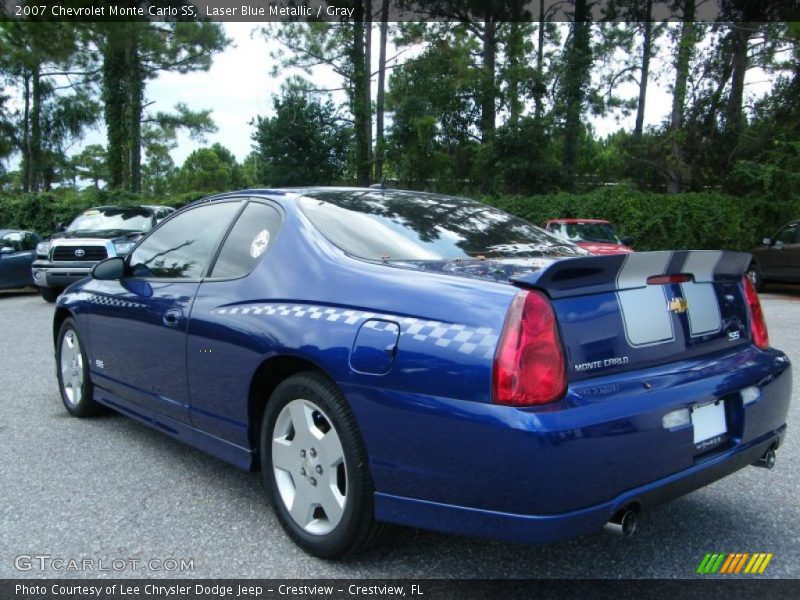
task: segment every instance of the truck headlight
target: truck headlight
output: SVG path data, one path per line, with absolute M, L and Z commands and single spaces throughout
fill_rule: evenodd
M 116 254 L 119 256 L 123 256 L 127 254 L 131 250 L 135 244 L 135 242 L 116 242 L 114 243 Z
M 44 241 L 46 242 L 39 242 L 36 247 L 36 253 L 37 257 L 47 257 L 49 253 L 50 249 L 50 242 Z

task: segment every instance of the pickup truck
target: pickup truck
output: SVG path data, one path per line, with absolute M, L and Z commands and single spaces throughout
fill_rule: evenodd
M 90 208 L 78 215 L 67 227 L 57 226 L 58 231 L 47 240 L 38 244 L 36 248 L 36 259 L 31 266 L 33 281 L 45 301 L 54 302 L 62 291 L 72 283 L 89 276 L 93 266 L 100 261 L 112 256 L 125 256 L 141 236 L 174 211 L 173 207 L 144 205 L 117 205 Z

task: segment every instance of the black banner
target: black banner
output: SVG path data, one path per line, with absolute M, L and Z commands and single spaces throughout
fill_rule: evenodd
M 136 21 L 206 20 L 232 22 L 327 21 L 380 21 L 381 2 L 366 3 L 362 0 L 40 0 L 0 0 L 0 20 L 90 21 Z M 522 21 L 572 21 L 575 13 L 576 0 L 390 0 L 387 21 L 467 21 L 488 19 L 499 22 Z M 694 0 L 690 20 L 701 22 L 743 22 L 800 21 L 800 0 Z M 685 0 L 649 3 L 644 0 L 590 0 L 581 11 L 586 21 L 679 21 L 685 18 Z M 368 13 L 366 6 L 371 6 L 373 14 Z
M 336 600 L 367 598 L 412 598 L 421 600 L 523 598 L 560 599 L 573 597 L 627 599 L 667 599 L 701 597 L 707 600 L 718 598 L 727 600 L 748 599 L 758 596 L 769 598 L 797 598 L 800 594 L 800 580 L 714 579 L 681 580 L 598 580 L 584 579 L 562 580 L 349 580 L 341 579 L 293 580 L 73 580 L 0 580 L 0 598 L 7 600 L 197 600 L 225 599 L 249 600 L 330 598 Z

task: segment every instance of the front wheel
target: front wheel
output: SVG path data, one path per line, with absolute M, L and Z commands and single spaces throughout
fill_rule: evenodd
M 81 418 L 95 415 L 104 412 L 104 408 L 93 400 L 93 386 L 89 376 L 89 369 L 87 356 L 73 319 L 67 318 L 62 324 L 59 331 L 56 353 L 57 377 L 62 400 L 66 409 L 72 416 Z
M 290 377 L 277 386 L 270 398 L 262 421 L 260 451 L 263 477 L 271 503 L 282 526 L 292 539 L 308 553 L 323 558 L 340 558 L 363 550 L 375 543 L 384 527 L 374 520 L 374 491 L 365 448 L 353 416 L 344 398 L 335 385 L 323 376 L 313 373 L 305 373 Z
M 52 288 L 44 287 L 38 287 L 39 293 L 42 299 L 49 303 L 54 303 L 57 299 L 60 291 Z

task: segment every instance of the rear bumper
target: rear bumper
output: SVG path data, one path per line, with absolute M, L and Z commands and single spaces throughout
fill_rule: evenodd
M 591 533 L 598 531 L 621 509 L 633 506 L 638 510 L 647 510 L 703 487 L 755 462 L 770 448 L 780 444 L 785 434 L 785 425 L 779 430 L 766 434 L 754 442 L 731 450 L 682 472 L 623 493 L 612 500 L 568 513 L 553 515 L 539 515 L 517 514 L 485 510 L 375 493 L 375 513 L 378 520 L 449 533 L 487 537 L 506 541 L 547 543 Z
M 777 350 L 762 351 L 750 346 L 730 353 L 574 384 L 563 401 L 533 410 L 342 385 L 354 411 L 366 443 L 376 492 L 376 517 L 381 520 L 448 532 L 534 542 L 551 541 L 597 530 L 618 510 L 633 503 L 642 511 L 703 486 L 755 462 L 784 436 L 792 383 L 791 366 L 785 355 Z M 695 449 L 692 424 L 666 429 L 662 418 L 675 410 L 690 408 L 723 398 L 728 437 L 721 445 L 705 450 Z M 746 402 L 741 391 L 758 387 L 757 400 Z
M 92 269 L 97 262 L 86 262 L 54 263 L 47 261 L 35 261 L 32 265 L 31 270 L 33 281 L 36 286 L 58 289 L 63 289 L 75 282 L 90 276 Z

